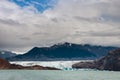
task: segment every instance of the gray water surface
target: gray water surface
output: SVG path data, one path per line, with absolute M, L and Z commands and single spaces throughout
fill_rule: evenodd
M 88 70 L 84 70 L 70 71 L 54 70 L 49 71 L 51 70 L 0 70 L 0 80 L 120 80 L 120 72 L 108 71 L 102 71 Z

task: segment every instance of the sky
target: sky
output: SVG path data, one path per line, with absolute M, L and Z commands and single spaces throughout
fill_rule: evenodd
M 23 53 L 27 51 L 36 46 L 39 47 L 46 46 L 50 46 L 57 43 L 69 42 L 73 43 L 82 44 L 90 44 L 94 45 L 111 46 L 116 46 L 120 47 L 120 0 L 0 0 L 0 49 L 8 50 L 13 51 L 19 53 Z

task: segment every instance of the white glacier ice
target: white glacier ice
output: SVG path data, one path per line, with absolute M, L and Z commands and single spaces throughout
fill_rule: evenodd
M 80 61 L 14 61 L 14 62 L 10 62 L 11 64 L 19 64 L 19 65 L 23 65 L 23 66 L 33 66 L 33 65 L 40 65 L 45 67 L 55 67 L 55 68 L 59 68 L 59 69 L 71 70 L 72 67 L 72 64 L 77 63 L 77 62 L 80 62 Z M 81 60 L 81 61 L 86 61 L 86 60 Z M 88 61 L 88 60 L 87 61 Z

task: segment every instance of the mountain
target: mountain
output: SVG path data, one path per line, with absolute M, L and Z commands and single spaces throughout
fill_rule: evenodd
M 8 60 L 12 60 L 17 61 L 17 60 L 22 61 L 40 61 L 38 60 L 42 61 L 45 60 L 43 61 L 52 60 L 71 60 L 86 59 L 94 59 L 98 57 L 100 57 L 106 55 L 106 53 L 110 50 L 116 49 L 116 47 L 107 47 L 97 46 L 87 45 L 89 44 L 84 45 L 69 43 L 65 42 L 67 43 L 56 44 L 52 46 L 48 47 L 35 47 L 26 53 L 21 55 L 18 55 L 14 57 L 10 58 L 8 58 Z
M 89 68 L 94 69 L 105 70 L 116 71 L 120 71 L 120 48 L 118 49 L 114 49 L 116 50 L 109 51 L 107 55 L 103 57 L 98 59 L 91 62 L 80 62 L 72 65 L 73 68 L 87 68 L 88 69 Z
M 0 51 L 0 58 L 5 58 L 3 59 L 16 56 L 16 54 L 9 51 L 1 50 Z

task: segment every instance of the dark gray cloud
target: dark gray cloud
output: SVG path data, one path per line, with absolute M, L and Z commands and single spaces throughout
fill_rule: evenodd
M 1 24 L 12 25 L 10 26 L 14 25 L 18 26 L 16 25 L 23 25 L 18 22 L 10 19 L 0 19 L 0 22 Z
M 33 36 L 37 36 L 44 35 L 50 35 L 46 32 L 35 32 L 34 34 L 33 32 Z
M 120 32 L 115 33 L 107 32 L 94 32 L 89 34 L 92 36 L 103 37 L 116 37 L 120 36 Z
M 23 40 L 27 40 L 27 41 L 32 39 L 28 37 L 23 37 L 19 39 Z
M 52 18 L 51 20 L 56 23 L 59 21 L 57 18 Z
M 85 21 L 93 23 L 98 22 L 98 23 L 103 22 L 102 17 L 99 17 L 87 18 L 79 16 L 74 16 L 73 18 L 77 20 L 78 21 Z M 105 22 L 105 21 L 104 20 L 104 22 Z

